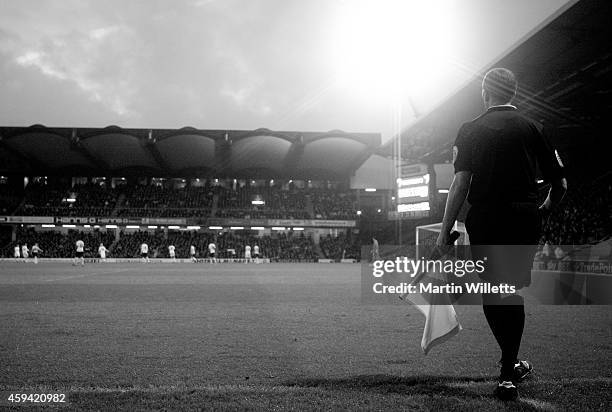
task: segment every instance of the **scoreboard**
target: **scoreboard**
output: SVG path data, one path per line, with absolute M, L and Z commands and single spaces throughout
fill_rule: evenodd
M 395 213 L 390 214 L 390 218 L 395 219 L 428 217 L 430 210 L 430 176 L 425 165 L 413 165 L 402 168 L 401 176 L 396 179 L 397 184 L 396 201 L 397 207 Z

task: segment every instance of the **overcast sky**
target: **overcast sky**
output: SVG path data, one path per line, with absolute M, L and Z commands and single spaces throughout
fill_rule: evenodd
M 346 34 L 366 42 L 372 32 L 376 41 L 384 40 L 386 14 L 371 13 L 371 5 L 365 8 L 368 21 L 350 19 L 354 8 L 363 7 L 362 1 L 322 0 L 176 0 L 109 1 L 61 0 L 53 1 L 0 0 L 0 126 L 25 126 L 36 124 L 51 126 L 177 128 L 185 126 L 208 129 L 256 129 L 323 131 L 334 129 L 357 132 L 381 132 L 384 141 L 394 133 L 393 104 L 384 96 L 354 92 L 362 86 L 341 80 L 338 67 Z M 418 15 L 419 33 L 402 40 L 397 52 L 412 57 L 434 34 L 426 33 L 430 29 L 436 33 L 452 27 L 446 39 L 453 42 L 448 68 L 435 78 L 426 70 L 419 75 L 418 83 L 423 86 L 411 94 L 413 103 L 423 111 L 445 97 L 475 70 L 481 69 L 563 5 L 567 0 L 441 0 L 446 16 Z M 364 59 L 385 59 L 367 44 L 360 52 Z M 403 126 L 412 120 L 412 112 L 404 105 L 400 121 Z M 373 3 L 393 8 L 397 3 L 380 1 Z M 363 40 L 350 30 L 362 30 Z

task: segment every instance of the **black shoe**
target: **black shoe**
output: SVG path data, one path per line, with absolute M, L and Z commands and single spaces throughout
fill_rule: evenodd
M 497 386 L 494 391 L 494 395 L 500 400 L 505 401 L 515 401 L 518 397 L 518 390 L 516 386 L 510 381 L 501 381 Z
M 533 370 L 533 366 L 525 360 L 523 360 L 514 365 L 513 376 L 512 382 L 517 383 L 522 381 L 531 374 Z

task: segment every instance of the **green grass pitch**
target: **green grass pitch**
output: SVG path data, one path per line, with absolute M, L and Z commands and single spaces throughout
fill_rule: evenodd
M 612 311 L 610 307 L 528 306 L 526 329 L 521 354 L 535 364 L 535 376 L 520 386 L 520 402 L 500 403 L 490 395 L 497 370 L 498 351 L 479 307 L 456 308 L 465 330 L 424 357 L 419 346 L 424 319 L 416 309 L 400 301 L 387 305 L 363 305 L 360 299 L 360 266 L 348 264 L 147 264 L 92 264 L 77 268 L 65 263 L 0 263 L 0 390 L 66 390 L 71 403 L 61 410 L 126 410 L 177 409 L 382 410 L 612 410 Z

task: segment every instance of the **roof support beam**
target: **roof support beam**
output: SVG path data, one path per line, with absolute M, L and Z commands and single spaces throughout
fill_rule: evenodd
M 153 131 L 149 129 L 148 138 L 142 141 L 144 147 L 153 158 L 157 165 L 160 170 L 167 173 L 172 171 L 168 163 L 164 159 L 156 145 L 156 140 L 153 135 Z
M 349 166 L 349 170 L 354 174 L 355 172 L 369 157 L 376 152 L 376 147 L 372 145 L 369 145 L 364 148 L 356 158 L 351 162 Z
M 87 149 L 81 142 L 76 129 L 73 129 L 71 133 L 70 142 L 70 146 L 71 150 L 75 151 L 83 156 L 98 169 L 103 172 L 108 173 L 109 171 L 109 167 L 107 163 L 102 159 Z
M 287 171 L 290 174 L 295 171 L 296 168 L 303 155 L 305 146 L 303 141 L 303 137 L 299 136 L 291 145 L 287 153 L 283 162 L 283 170 Z
M 214 170 L 217 175 L 222 176 L 227 176 L 232 172 L 231 168 L 232 140 L 228 132 L 226 132 L 222 138 L 215 140 L 215 163 Z

